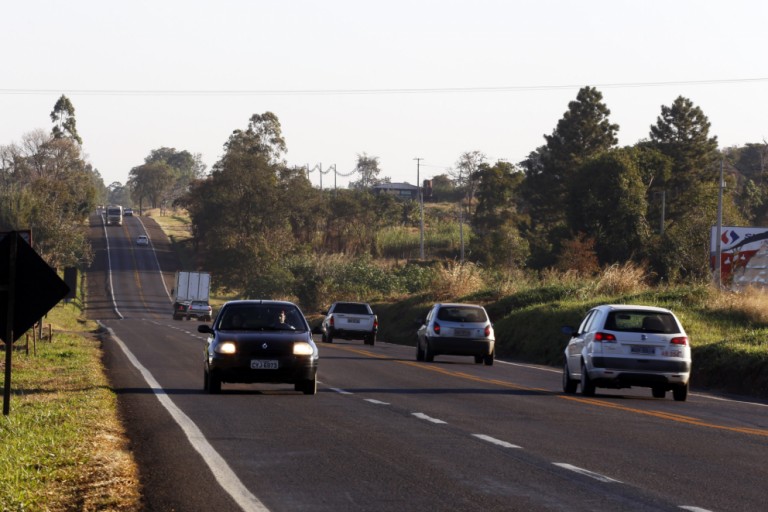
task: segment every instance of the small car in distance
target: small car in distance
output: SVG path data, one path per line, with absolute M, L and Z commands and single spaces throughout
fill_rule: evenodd
M 183 320 L 186 316 L 186 314 L 191 304 L 191 301 L 176 301 L 173 305 L 173 320 Z
M 136 245 L 141 246 L 148 246 L 149 244 L 149 240 L 147 236 L 145 235 L 139 235 L 136 240 Z
M 575 393 L 579 385 L 584 396 L 594 396 L 596 388 L 614 388 L 649 387 L 654 398 L 664 398 L 667 391 L 671 390 L 675 401 L 683 401 L 687 399 L 692 361 L 689 339 L 678 318 L 669 309 L 639 305 L 600 305 L 589 310 L 577 329 L 570 326 L 563 327 L 562 331 L 571 337 L 565 349 L 562 379 L 564 393 Z
M 204 351 L 204 390 L 213 394 L 221 392 L 222 383 L 292 383 L 295 390 L 307 395 L 315 395 L 317 390 L 318 349 L 313 340 L 309 324 L 298 306 L 290 302 L 265 300 L 237 300 L 227 302 L 221 307 L 212 325 L 204 324 L 198 326 L 198 331 L 208 335 Z
M 186 316 L 189 321 L 193 318 L 199 320 L 209 322 L 212 320 L 212 308 L 207 301 L 201 300 L 192 300 L 186 310 Z
M 123 212 L 123 215 L 126 216 L 133 216 L 133 209 L 131 208 L 125 208 Z
M 322 312 L 325 316 L 321 325 L 322 339 L 323 343 L 332 343 L 335 338 L 350 340 L 362 339 L 365 344 L 374 346 L 378 329 L 378 321 L 369 304 L 358 302 L 334 302 L 328 310 Z
M 476 364 L 483 363 L 488 366 L 493 365 L 495 357 L 495 334 L 492 324 L 484 307 L 475 304 L 453 303 L 438 303 L 433 305 L 426 317 L 417 331 L 417 343 L 416 360 L 421 361 L 432 362 L 435 356 L 443 354 L 450 355 L 462 355 L 473 356 Z

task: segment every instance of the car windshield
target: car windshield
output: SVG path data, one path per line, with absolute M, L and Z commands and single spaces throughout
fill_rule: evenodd
M 242 330 L 253 331 L 276 330 L 290 330 L 307 331 L 308 327 L 301 314 L 295 306 L 286 304 L 249 304 L 247 305 L 230 305 L 222 311 L 221 317 L 218 328 L 224 330 Z
M 473 323 L 481 323 L 487 321 L 487 316 L 483 308 L 472 306 L 441 306 L 437 315 L 437 319 L 448 322 Z
M 608 314 L 605 325 L 605 329 L 615 331 L 652 333 L 675 334 L 680 332 L 679 327 L 673 316 L 669 313 L 661 312 L 637 311 L 613 311 Z
M 334 309 L 334 313 L 353 314 L 358 314 L 365 315 L 370 314 L 368 308 L 365 304 L 347 303 L 338 303 Z

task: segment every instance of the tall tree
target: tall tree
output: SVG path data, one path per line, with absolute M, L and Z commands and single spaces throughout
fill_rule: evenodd
M 54 124 L 52 132 L 53 137 L 57 139 L 65 137 L 69 137 L 82 146 L 82 140 L 77 131 L 76 124 L 74 107 L 69 99 L 63 94 L 55 104 L 53 110 L 50 115 L 51 120 Z
M 653 145 L 673 160 L 672 173 L 668 185 L 671 190 L 682 193 L 699 183 L 716 181 L 716 177 L 712 175 L 712 164 L 717 158 L 716 150 L 718 145 L 716 136 L 708 136 L 711 125 L 706 115 L 689 99 L 679 96 L 671 106 L 662 105 L 661 114 L 657 119 L 656 124 L 650 127 L 650 139 Z
M 475 235 L 472 242 L 472 253 L 483 263 L 489 266 L 512 267 L 523 266 L 529 255 L 529 247 L 527 242 L 521 235 L 518 228 L 520 214 L 516 208 L 518 190 L 524 175 L 511 164 L 506 162 L 497 162 L 493 167 L 483 163 L 478 171 L 477 204 L 472 221 L 472 225 Z
M 192 154 L 185 150 L 179 152 L 174 148 L 163 147 L 158 149 L 152 150 L 149 156 L 145 158 L 145 164 L 161 163 L 167 165 L 173 172 L 173 182 L 169 189 L 164 193 L 165 197 L 164 202 L 168 204 L 173 204 L 173 202 L 187 191 L 191 182 L 201 178 L 205 175 L 206 166 L 202 162 L 202 158 L 200 154 Z
M 290 296 L 293 277 L 285 262 L 286 257 L 302 249 L 301 244 L 312 238 L 308 232 L 316 221 L 312 210 L 320 202 L 303 169 L 288 169 L 276 156 L 277 147 L 284 152 L 284 143 L 278 135 L 280 131 L 279 121 L 272 115 L 267 115 L 268 129 L 258 123 L 266 117 L 253 116 L 247 130 L 235 130 L 224 145 L 224 154 L 214 166 L 209 177 L 193 182 L 188 193 L 179 200 L 180 205 L 187 208 L 190 214 L 194 239 L 199 251 L 200 263 L 220 276 L 218 282 L 223 288 L 233 290 L 245 297 Z
M 127 185 L 130 190 L 132 199 L 139 201 L 140 208 L 144 208 L 144 200 L 147 200 L 152 208 L 164 207 L 169 205 L 171 198 L 169 193 L 172 188 L 176 178 L 176 171 L 170 166 L 164 162 L 159 161 L 135 167 L 130 171 Z
M 680 277 L 705 277 L 708 273 L 708 258 L 707 249 L 709 242 L 710 228 L 717 220 L 718 193 L 721 157 L 717 151 L 717 136 L 709 136 L 710 124 L 706 114 L 689 99 L 679 96 L 670 107 L 663 105 L 656 124 L 651 126 L 649 143 L 671 159 L 672 166 L 669 178 L 664 186 L 667 191 L 667 228 L 659 246 L 654 251 L 656 264 L 662 276 L 669 279 Z M 723 198 L 723 218 L 725 223 L 740 224 L 745 221 L 734 205 L 732 193 L 726 193 Z
M 595 241 L 595 250 L 601 263 L 625 262 L 635 256 L 639 259 L 644 255 L 651 231 L 646 218 L 648 208 L 646 198 L 646 188 L 638 159 L 639 151 L 631 148 L 625 148 L 605 152 L 584 163 L 578 170 L 572 187 L 569 192 L 568 211 L 570 229 L 572 233 L 582 233 Z
M 602 101 L 602 94 L 594 87 L 585 87 L 579 90 L 575 101 L 570 102 L 567 110 L 551 135 L 545 135 L 546 144 L 533 152 L 521 164 L 526 174 L 525 184 L 526 210 L 532 219 L 529 233 L 537 239 L 532 249 L 532 263 L 539 268 L 554 263 L 552 248 L 556 251 L 560 240 L 566 235 L 564 205 L 576 171 L 586 160 L 615 146 L 619 127 L 609 121 L 610 111 Z
M 93 169 L 83 161 L 80 146 L 70 138 L 55 138 L 39 129 L 25 136 L 20 145 L 0 146 L 0 230 L 15 229 L 32 229 L 36 248 L 51 266 L 58 267 L 75 266 L 89 263 L 92 254 L 84 223 L 96 205 L 97 191 Z
M 467 210 L 470 216 L 472 213 L 474 201 L 480 179 L 479 174 L 487 159 L 486 155 L 478 150 L 462 153 L 455 165 L 454 169 L 449 172 L 456 181 L 457 187 L 463 191 Z
M 373 186 L 382 183 L 378 176 L 381 172 L 379 166 L 379 157 L 368 156 L 365 152 L 357 155 L 357 163 L 354 172 L 360 175 L 360 179 L 350 183 L 349 187 L 354 189 L 363 190 L 369 189 Z

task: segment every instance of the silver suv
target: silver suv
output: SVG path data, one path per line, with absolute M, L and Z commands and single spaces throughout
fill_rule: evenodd
M 332 343 L 335 338 L 349 340 L 362 339 L 366 345 L 374 346 L 378 329 L 378 321 L 369 304 L 360 302 L 334 302 L 328 310 L 321 312 L 325 315 L 321 327 L 323 343 Z
M 416 360 L 429 362 L 433 361 L 435 356 L 440 354 L 473 356 L 475 363 L 483 363 L 488 366 L 492 366 L 495 358 L 495 333 L 491 322 L 485 309 L 480 305 L 457 303 L 438 303 L 433 306 L 417 331 L 417 343 Z
M 563 390 L 567 393 L 575 393 L 580 384 L 583 396 L 594 396 L 596 387 L 617 389 L 637 386 L 651 388 L 653 398 L 663 398 L 668 390 L 672 390 L 674 401 L 686 401 L 692 362 L 689 339 L 677 317 L 668 309 L 637 305 L 602 305 L 589 310 L 577 330 L 569 326 L 563 327 L 563 333 L 572 336 L 565 350 L 563 370 Z

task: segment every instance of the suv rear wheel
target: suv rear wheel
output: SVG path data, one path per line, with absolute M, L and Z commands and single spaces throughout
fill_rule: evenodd
M 689 383 L 682 384 L 673 388 L 673 397 L 675 401 L 686 401 L 688 393 L 689 387 Z

